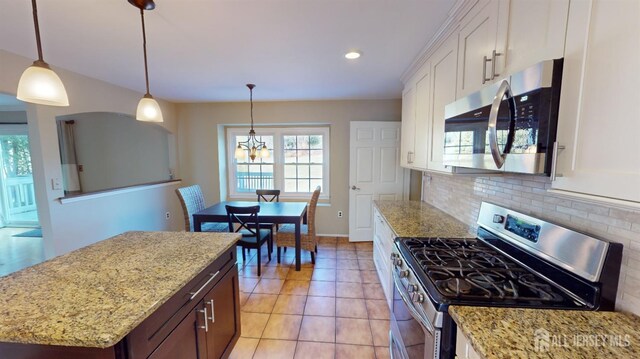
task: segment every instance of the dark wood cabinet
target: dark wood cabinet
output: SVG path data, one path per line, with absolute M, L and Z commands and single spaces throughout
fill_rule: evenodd
M 116 345 L 108 348 L 91 348 L 36 345 L 12 343 L 0 343 L 0 358 L 25 359 L 41 358 L 56 359 L 60 358 L 71 359 L 203 359 L 227 358 L 241 334 L 238 277 L 235 246 L 233 246 L 171 297 Z

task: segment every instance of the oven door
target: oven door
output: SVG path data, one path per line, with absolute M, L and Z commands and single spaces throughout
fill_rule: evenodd
M 397 268 L 392 268 L 392 274 L 394 283 L 393 288 L 392 317 L 390 336 L 390 348 L 392 359 L 425 359 L 440 358 L 440 330 L 435 328 L 424 315 L 421 315 L 412 300 L 412 295 L 407 290 L 406 286 L 408 283 L 400 277 L 397 272 Z

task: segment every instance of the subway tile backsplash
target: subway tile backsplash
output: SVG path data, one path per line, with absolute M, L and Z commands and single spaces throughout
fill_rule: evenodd
M 465 175 L 449 175 L 427 172 L 423 178 L 423 201 L 433 205 L 468 224 L 470 233 L 476 232 L 476 221 L 481 202 L 485 201 L 497 204 L 601 238 L 624 244 L 623 258 L 616 305 L 617 310 L 631 312 L 640 315 L 640 210 L 623 209 L 602 203 L 596 204 L 573 198 L 569 199 L 547 191 L 550 187 L 549 177 L 522 175 Z

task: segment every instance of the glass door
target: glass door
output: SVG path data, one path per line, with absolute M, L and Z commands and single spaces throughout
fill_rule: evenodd
M 0 188 L 2 215 L 2 226 L 35 226 L 39 225 L 36 205 L 29 142 L 26 124 L 21 125 L 0 125 Z

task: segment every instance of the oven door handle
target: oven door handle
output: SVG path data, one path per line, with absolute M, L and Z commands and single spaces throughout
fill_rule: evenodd
M 404 302 L 413 318 L 415 319 L 426 329 L 434 336 L 435 329 L 431 323 L 418 313 L 412 302 L 409 298 L 407 293 L 405 293 L 404 288 L 398 275 L 395 269 L 392 269 L 393 280 L 399 294 L 403 302 Z
M 510 110 L 511 123 L 515 120 L 514 115 L 516 110 L 515 101 L 508 81 L 503 80 L 494 98 L 491 108 L 488 122 L 489 142 L 489 146 L 491 154 L 498 169 L 502 168 L 504 164 L 506 156 L 510 146 L 509 140 L 507 140 L 507 144 L 505 147 L 506 150 L 503 154 L 499 149 L 497 141 L 497 123 L 499 110 L 502 102 L 502 98 L 506 95 Z M 510 123 L 510 129 L 512 127 Z

